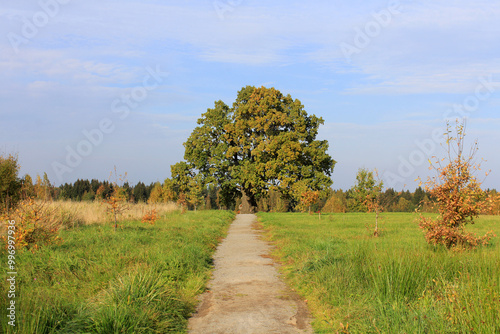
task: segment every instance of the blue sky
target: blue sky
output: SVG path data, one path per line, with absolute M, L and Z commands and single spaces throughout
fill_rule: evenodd
M 23 175 L 47 174 L 55 184 L 90 178 L 107 179 L 114 165 L 120 173 L 127 172 L 130 183 L 162 181 L 170 175 L 170 166 L 183 158 L 183 144 L 196 124 L 197 118 L 218 99 L 232 105 L 238 90 L 247 85 L 275 87 L 301 101 L 307 112 L 325 118 L 318 137 L 329 140 L 331 155 L 337 162 L 333 175 L 334 188 L 351 188 L 358 168 L 377 169 L 386 186 L 413 190 L 417 184 L 414 179 L 429 175 L 427 158 L 444 154 L 434 133 L 442 133 L 447 118 L 467 117 L 468 139 L 480 141 L 478 157 L 484 158 L 483 169 L 493 170 L 484 183 L 485 187 L 500 188 L 500 159 L 498 153 L 500 138 L 500 3 L 493 1 L 313 1 L 275 1 L 265 3 L 247 0 L 127 1 L 98 1 L 52 0 L 32 1 L 2 0 L 0 8 L 0 152 L 18 153 Z

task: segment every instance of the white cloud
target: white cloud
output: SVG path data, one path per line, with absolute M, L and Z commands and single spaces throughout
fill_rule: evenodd
M 362 94 L 409 94 L 432 93 L 467 93 L 479 76 L 487 75 L 499 72 L 498 48 L 500 37 L 494 32 L 499 25 L 500 5 L 485 1 L 479 3 L 464 3 L 450 4 L 442 1 L 434 2 L 427 1 L 407 4 L 402 0 L 402 12 L 386 27 L 382 28 L 380 34 L 370 39 L 370 43 L 365 47 L 359 48 L 359 53 L 354 53 L 350 56 L 351 64 L 347 63 L 344 55 L 341 51 L 340 43 L 347 42 L 355 46 L 356 34 L 353 27 L 363 28 L 363 23 L 354 23 L 347 29 L 351 31 L 349 38 L 344 37 L 340 41 L 324 44 L 308 54 L 311 59 L 328 65 L 332 72 L 362 74 L 363 82 L 358 82 L 345 90 L 349 93 Z M 372 20 L 368 17 L 365 22 Z
M 318 1 L 311 3 L 300 1 L 260 3 L 244 1 L 220 20 L 211 1 L 199 2 L 91 0 L 84 2 L 71 1 L 15 55 L 6 37 L 0 40 L 0 112 L 8 117 L 9 127 L 26 119 L 38 125 L 41 120 L 48 123 L 23 132 L 23 136 L 31 132 L 36 139 L 46 137 L 48 141 L 40 142 L 41 150 L 54 144 L 55 136 L 63 136 L 58 147 L 79 138 L 82 126 L 95 126 L 96 121 L 111 113 L 111 102 L 142 82 L 146 67 L 159 65 L 173 74 L 119 127 L 124 133 L 140 133 L 127 138 L 141 147 L 145 136 L 150 141 L 176 137 L 176 145 L 187 132 L 178 125 L 193 126 L 197 117 L 218 98 L 228 96 L 226 103 L 233 102 L 235 91 L 248 82 L 269 82 L 307 96 L 306 110 L 310 104 L 318 110 L 344 109 L 341 117 L 331 112 L 328 119 L 343 118 L 344 124 L 327 124 L 321 131 L 331 142 L 333 152 L 339 156 L 339 170 L 345 169 L 339 177 L 347 175 L 368 161 L 380 168 L 397 163 L 397 154 L 406 154 L 414 139 L 438 125 L 447 107 L 474 92 L 480 76 L 500 73 L 499 28 L 500 4 L 492 1 L 419 1 L 401 0 L 401 13 L 347 64 L 339 46 L 343 42 L 352 42 L 358 28 L 373 20 L 372 13 L 387 8 L 389 1 Z M 41 9 L 36 1 L 29 3 L 7 0 L 0 4 L 0 35 L 20 31 L 23 16 L 28 18 Z M 401 108 L 369 105 L 377 95 L 400 95 Z M 493 118 L 498 99 L 493 95 L 473 117 Z M 362 114 L 371 120 L 383 117 L 402 120 L 414 117 L 414 122 L 393 122 L 359 125 Z M 482 129 L 498 121 L 478 119 L 476 125 Z M 417 96 L 434 93 L 435 100 L 418 101 Z M 487 129 L 488 138 L 498 138 L 493 129 Z M 369 115 L 359 110 L 364 107 L 377 115 Z M 13 142 L 26 139 L 12 134 Z M 418 110 L 431 105 L 431 110 Z M 405 94 L 413 97 L 404 101 Z M 117 132 L 117 138 L 126 139 Z

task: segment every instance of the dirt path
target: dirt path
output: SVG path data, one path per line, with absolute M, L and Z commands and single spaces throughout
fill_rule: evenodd
M 209 290 L 201 296 L 201 301 L 197 313 L 189 321 L 189 333 L 197 333 L 208 334 L 213 333 L 236 334 L 297 333 L 313 333 L 309 324 L 308 313 L 305 303 L 282 282 L 278 276 L 277 266 L 269 257 L 271 246 L 259 238 L 259 233 L 251 227 L 256 221 L 256 216 L 251 214 L 239 214 L 231 225 L 227 238 L 220 244 L 215 254 L 215 268 L 212 279 L 209 283 Z

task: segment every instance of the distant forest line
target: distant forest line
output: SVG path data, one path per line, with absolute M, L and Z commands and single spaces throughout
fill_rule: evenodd
M 51 185 L 45 173 L 43 179 L 39 176 L 31 188 L 34 196 L 40 199 L 53 200 L 92 201 L 109 198 L 113 193 L 116 183 L 107 181 L 79 179 L 73 183 L 66 183 L 56 187 Z M 386 212 L 414 212 L 417 208 L 424 212 L 434 212 L 432 195 L 421 187 L 417 187 L 413 192 L 409 190 L 397 191 L 392 188 L 385 189 L 381 194 L 380 202 L 382 206 L 382 210 Z M 352 188 L 348 190 L 337 190 L 329 189 L 321 193 L 317 201 L 311 205 L 311 212 L 367 212 L 368 208 L 355 197 L 355 190 Z M 120 186 L 124 191 L 128 201 L 138 203 L 177 202 L 179 194 L 175 194 L 175 190 L 169 189 L 169 181 L 163 184 L 159 182 L 147 184 L 140 182 L 132 186 L 127 181 Z M 259 211 L 285 212 L 292 211 L 307 211 L 299 204 L 282 197 L 278 192 L 270 190 L 267 197 L 261 198 L 258 202 Z M 233 203 L 227 204 L 219 200 L 220 190 L 210 185 L 201 191 L 203 199 L 197 209 L 218 209 L 235 210 L 241 203 L 240 199 L 236 198 Z M 492 214 L 499 214 L 500 205 L 496 205 L 487 213 Z M 497 191 L 488 189 L 488 193 L 497 194 Z

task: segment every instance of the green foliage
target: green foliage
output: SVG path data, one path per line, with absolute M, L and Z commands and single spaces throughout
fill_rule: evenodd
M 95 196 L 96 197 L 94 192 L 92 191 L 88 192 L 85 192 L 83 196 L 82 197 L 82 201 L 88 201 L 90 202 L 95 200 Z
M 258 206 L 258 211 L 271 212 L 287 212 L 291 209 L 290 205 L 290 201 L 283 196 L 280 192 L 273 190 L 269 190 L 267 196 L 259 199 Z
M 52 189 L 54 199 L 78 201 L 85 200 L 94 200 L 96 199 L 101 200 L 109 198 L 112 194 L 114 190 L 113 187 L 113 183 L 107 180 L 101 181 L 94 179 L 90 180 L 79 179 L 71 184 L 66 183 L 56 188 Z M 146 185 L 142 182 L 138 182 L 135 186 L 130 186 L 128 182 L 124 182 L 123 186 L 126 196 L 127 201 L 142 202 L 147 202 L 156 183 L 151 183 L 150 185 Z
M 372 231 L 365 228 L 374 218 L 375 213 L 324 214 L 321 220 L 306 214 L 290 214 L 258 213 L 259 219 L 267 231 L 267 238 L 276 246 L 274 254 L 283 265 L 282 269 L 290 285 L 306 300 L 315 320 L 313 324 L 317 333 L 339 333 L 348 325 L 350 333 L 500 333 L 500 260 L 499 243 L 494 240 L 492 245 L 472 252 L 448 252 L 441 248 L 428 245 L 422 237 L 418 227 L 414 222 L 417 215 L 406 213 L 386 213 L 384 221 L 384 238 L 372 238 Z M 493 216 L 482 216 L 474 228 L 478 233 L 491 230 L 500 233 L 500 218 Z
M 202 203 L 203 203 L 203 193 L 204 189 L 203 185 L 203 181 L 201 177 L 201 174 L 197 174 L 195 177 L 191 178 L 188 184 L 188 188 L 187 199 L 188 203 L 192 205 L 193 206 L 195 211 L 197 211 L 197 207 Z
M 11 208 L 15 207 L 18 201 L 21 200 L 21 195 L 22 183 L 18 176 L 19 171 L 20 167 L 18 163 L 18 157 L 16 156 L 10 155 L 6 157 L 0 155 L 0 214 L 7 211 Z
M 38 175 L 37 174 L 36 182 L 34 186 L 34 189 L 36 198 L 44 201 L 48 201 L 53 200 L 54 196 L 54 186 L 53 186 L 48 178 L 47 173 L 44 173 L 43 178 L 43 179 Z
M 411 211 L 412 203 L 403 197 L 401 197 L 398 202 L 396 206 L 394 207 L 395 211 L 400 212 L 409 212 Z
M 152 190 L 148 200 L 148 203 L 159 203 L 163 201 L 163 189 L 162 185 L 158 182 L 156 182 Z
M 134 188 L 133 190 L 133 194 L 135 202 L 147 202 L 148 198 L 149 198 L 145 184 L 142 182 L 138 182 Z
M 172 179 L 166 179 L 163 184 L 158 182 L 154 184 L 154 186 L 151 191 L 149 196 L 148 203 L 172 202 L 176 200 L 178 196 L 175 189 L 178 188 L 174 180 Z M 187 189 L 187 187 L 183 187 L 182 189 Z
M 189 164 L 185 162 L 180 162 L 171 166 L 171 174 L 173 182 L 173 187 L 177 193 L 187 193 L 189 189 L 189 183 L 192 178 L 194 174 Z
M 21 181 L 22 185 L 22 193 L 21 198 L 27 199 L 28 198 L 33 198 L 36 196 L 35 191 L 35 187 L 34 187 L 32 179 L 30 175 L 26 174 Z
M 177 333 L 186 332 L 187 320 L 197 304 L 197 295 L 204 291 L 212 266 L 212 255 L 218 243 L 225 235 L 234 214 L 227 211 L 203 211 L 196 214 L 169 213 L 153 225 L 144 225 L 137 221 L 123 227 L 121 233 L 113 233 L 110 225 L 90 225 L 60 232 L 65 244 L 44 247 L 35 254 L 24 252 L 16 254 L 17 267 L 22 269 L 17 274 L 16 326 L 14 330 L 4 321 L 0 322 L 0 332 L 22 334 L 45 333 Z M 7 304 L 7 271 L 0 272 L 0 317 L 6 320 Z M 6 253 L 1 246 L 0 256 L 6 258 Z
M 360 168 L 356 176 L 356 183 L 351 190 L 351 197 L 353 200 L 349 202 L 350 206 L 349 208 L 351 212 L 365 212 L 369 211 L 373 209 L 374 203 L 379 201 L 382 190 L 383 184 L 381 181 L 377 181 L 374 176 L 374 173 L 364 168 Z
M 420 185 L 415 191 L 412 197 L 412 202 L 415 207 L 416 207 L 424 203 L 424 201 L 426 194 L 425 190 L 424 190 Z
M 329 213 L 345 213 L 347 210 L 347 200 L 346 195 L 342 190 L 338 190 L 336 191 L 332 191 L 330 195 L 322 209 L 322 212 Z
M 397 192 L 393 188 L 388 188 L 381 192 L 371 198 L 378 198 L 380 212 L 414 212 L 418 207 L 423 212 L 436 212 L 433 208 L 433 204 L 430 193 L 420 187 L 418 187 L 413 194 L 409 190 Z M 356 195 L 354 187 L 347 191 L 339 190 L 329 190 L 326 194 L 324 202 L 319 204 L 322 208 L 322 212 L 340 213 L 345 212 L 361 212 L 368 211 L 368 202 L 362 203 L 364 206 L 360 205 L 362 197 Z
M 203 176 L 205 184 L 215 184 L 220 190 L 219 197 L 226 207 L 231 205 L 239 193 L 244 194 L 251 207 L 255 207 L 259 199 L 266 196 L 269 190 L 276 190 L 288 198 L 293 198 L 295 185 L 305 186 L 311 190 L 324 190 L 332 184 L 330 177 L 335 161 L 327 154 L 328 142 L 316 140 L 319 125 L 323 123 L 323 119 L 308 115 L 300 101 L 285 95 L 273 88 L 247 86 L 239 91 L 232 108 L 217 100 L 213 109 L 208 109 L 198 121 L 199 126 L 195 128 L 185 144 L 185 159 L 190 166 L 174 167 L 180 183 L 183 175 L 176 170 L 197 170 Z
M 162 195 L 164 203 L 165 202 L 170 202 L 175 200 L 176 199 L 175 186 L 174 181 L 171 179 L 166 178 L 164 182 L 163 187 L 163 191 Z

